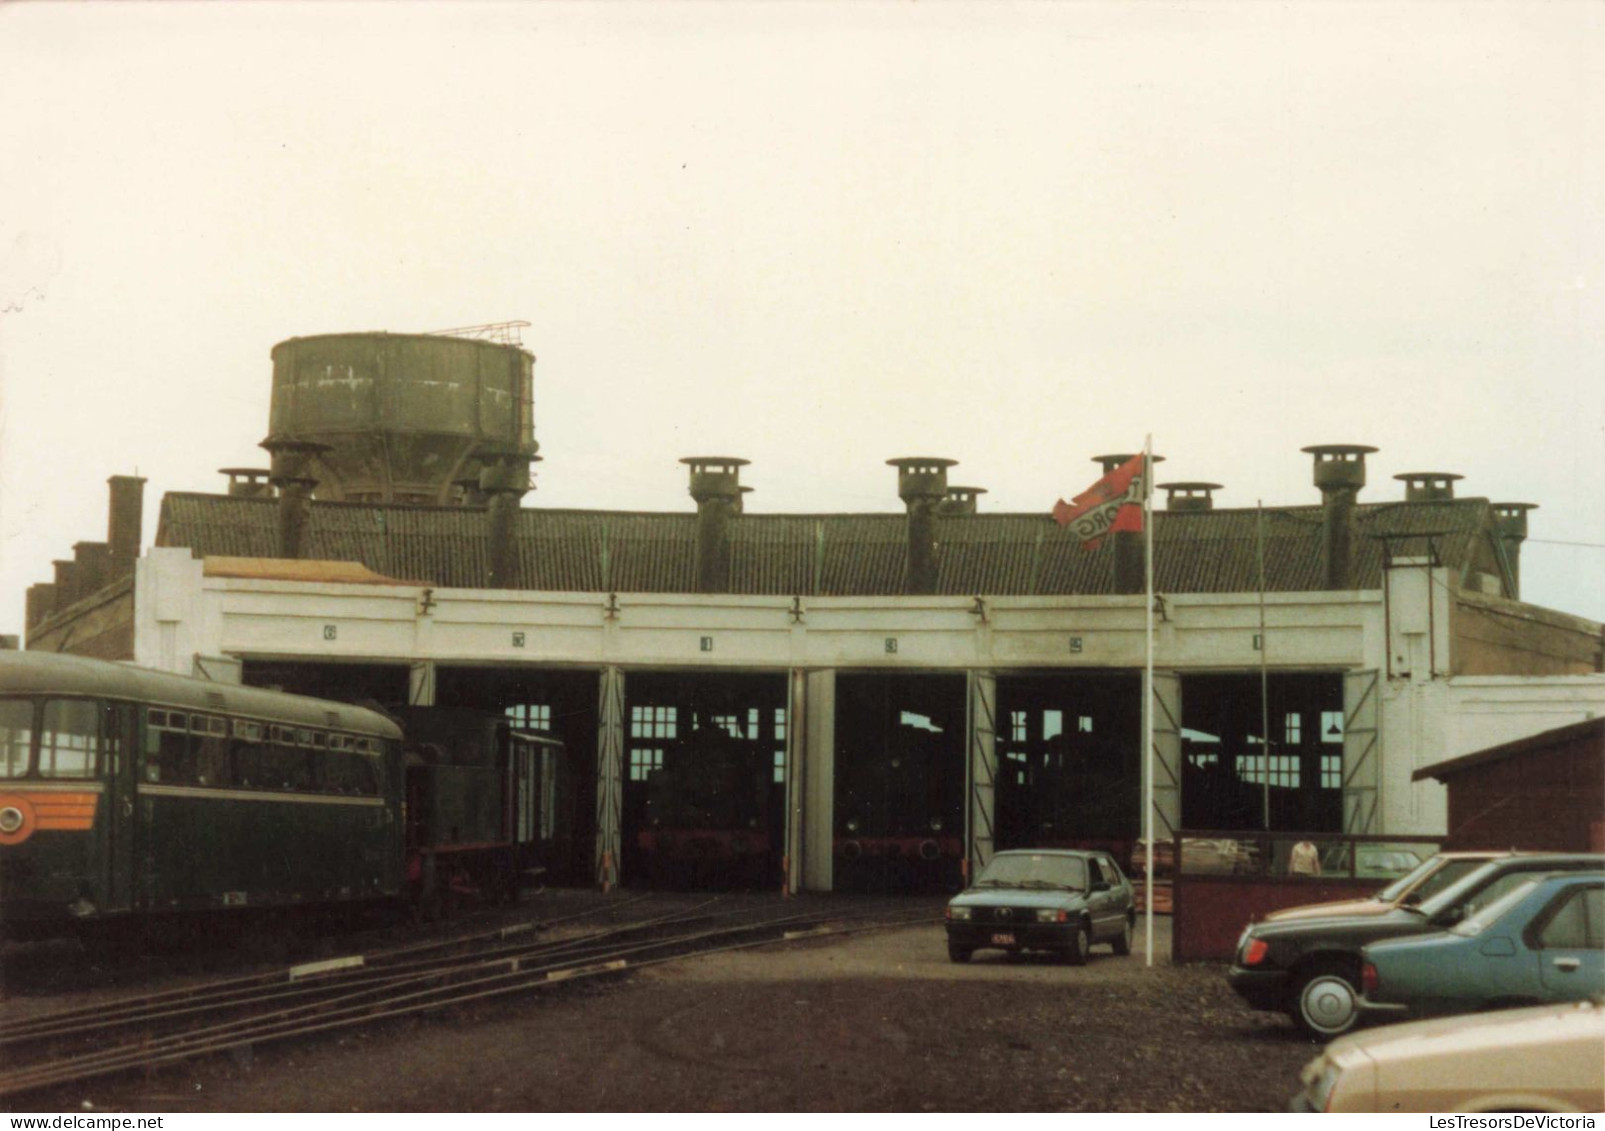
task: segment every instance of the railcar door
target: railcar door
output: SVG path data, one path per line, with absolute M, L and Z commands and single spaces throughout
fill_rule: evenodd
M 106 791 L 106 820 L 107 866 L 106 911 L 132 910 L 137 890 L 138 844 L 135 793 L 135 767 L 138 736 L 138 708 L 128 703 L 115 703 L 103 707 L 104 753 L 103 777 Z

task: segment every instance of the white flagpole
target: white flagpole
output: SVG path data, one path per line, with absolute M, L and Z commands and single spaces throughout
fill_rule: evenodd
M 1145 545 L 1145 664 L 1143 684 L 1143 760 L 1142 764 L 1143 800 L 1143 825 L 1146 848 L 1145 948 L 1146 964 L 1151 967 L 1154 961 L 1154 896 L 1153 747 L 1154 716 L 1153 703 L 1154 650 L 1154 593 L 1152 437 L 1149 433 L 1145 439 L 1143 474 L 1143 514 Z

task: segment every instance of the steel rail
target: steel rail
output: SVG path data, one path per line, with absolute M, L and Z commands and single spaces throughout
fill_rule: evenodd
M 928 912 L 919 911 L 911 918 L 905 908 L 900 918 L 866 927 L 825 927 L 832 921 L 851 921 L 884 912 L 884 907 L 854 913 L 815 912 L 776 916 L 712 930 L 647 940 L 589 956 L 572 956 L 564 962 L 529 966 L 522 957 L 472 958 L 454 966 L 387 979 L 382 984 L 325 987 L 350 991 L 330 999 L 183 1032 L 150 1041 L 45 1061 L 0 1076 L 0 1095 L 109 1075 L 129 1068 L 167 1064 L 214 1052 L 431 1010 L 544 987 L 574 978 L 616 973 L 704 953 L 857 930 L 911 925 L 928 920 Z M 718 947 L 703 943 L 757 932 L 765 937 Z M 409 986 L 446 982 L 385 997 L 377 995 Z M 811 925 L 809 930 L 782 931 L 778 937 L 769 936 L 777 927 Z M 574 957 L 590 957 L 590 962 L 574 966 Z

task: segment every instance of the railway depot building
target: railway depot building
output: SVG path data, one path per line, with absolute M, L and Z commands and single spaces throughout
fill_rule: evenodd
M 28 645 L 356 702 L 482 708 L 563 740 L 567 774 L 558 798 L 571 882 L 900 890 L 946 886 L 1001 847 L 1079 845 L 1129 851 L 1140 832 L 1142 687 L 1147 611 L 1140 538 L 1118 533 L 1090 551 L 1047 513 L 982 513 L 977 489 L 950 485 L 951 459 L 891 459 L 884 514 L 758 514 L 746 507 L 741 458 L 688 457 L 690 504 L 675 514 L 557 510 L 522 505 L 536 457 L 530 355 L 512 343 L 453 335 L 353 334 L 294 339 L 275 347 L 270 469 L 230 469 L 227 493 L 167 493 L 153 549 L 137 557 L 141 480 L 114 476 L 108 543 L 81 543 L 51 581 L 29 590 Z M 1519 562 L 1530 506 L 1457 496 L 1453 474 L 1406 474 L 1400 498 L 1361 501 L 1368 447 L 1314 446 L 1312 499 L 1260 511 L 1215 506 L 1213 483 L 1170 482 L 1155 509 L 1155 829 L 1260 829 L 1268 795 L 1272 830 L 1443 835 L 1444 788 L 1415 770 L 1484 747 L 1605 713 L 1601 624 L 1521 602 Z M 1056 479 L 1078 488 L 1084 472 L 1065 466 Z

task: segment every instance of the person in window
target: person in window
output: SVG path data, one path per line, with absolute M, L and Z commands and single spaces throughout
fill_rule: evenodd
M 1315 845 L 1308 841 L 1301 841 L 1294 845 L 1290 853 L 1288 867 L 1289 875 L 1298 875 L 1319 876 L 1321 872 L 1319 852 Z

